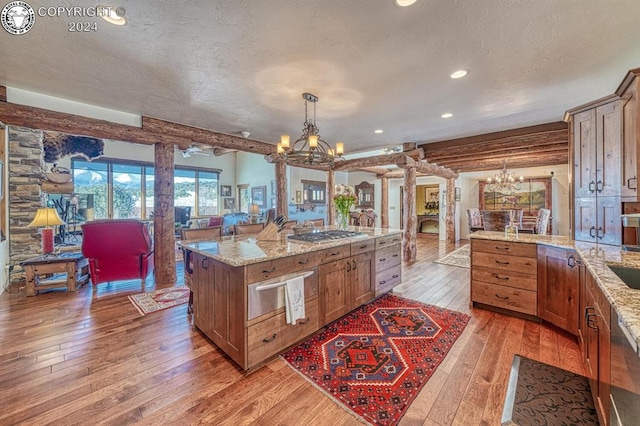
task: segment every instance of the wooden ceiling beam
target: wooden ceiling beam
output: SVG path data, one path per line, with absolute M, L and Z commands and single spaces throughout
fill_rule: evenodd
M 543 138 L 538 140 L 533 138 L 514 143 L 500 143 L 480 144 L 471 146 L 457 147 L 430 152 L 425 153 L 426 158 L 430 159 L 452 157 L 463 155 L 488 154 L 498 154 L 511 151 L 523 151 L 527 152 L 548 147 L 557 147 L 562 146 L 568 149 L 568 139 L 565 135 L 564 137 Z
M 335 171 L 347 171 L 360 169 L 364 167 L 391 165 L 403 162 L 405 157 L 409 157 L 418 160 L 424 158 L 424 152 L 420 148 L 409 151 L 391 154 L 385 154 L 371 157 L 367 157 L 352 159 L 336 162 L 334 168 Z
M 511 157 L 506 165 L 511 169 L 522 168 L 535 167 L 564 164 L 568 166 L 568 152 L 563 154 L 551 154 L 533 157 L 527 156 L 520 158 Z M 487 159 L 480 161 L 469 161 L 469 160 L 453 163 L 453 162 L 441 164 L 459 173 L 466 172 L 493 170 L 498 170 L 503 168 L 503 159 Z
M 532 150 L 509 150 L 498 153 L 476 154 L 472 156 L 470 155 L 464 155 L 441 157 L 429 157 L 428 161 L 432 163 L 442 164 L 456 162 L 481 161 L 487 159 L 506 159 L 508 163 L 512 157 L 522 157 L 527 156 L 536 157 L 542 155 L 551 154 L 555 153 L 561 155 L 568 152 L 568 147 L 565 145 L 555 145 L 553 146 L 546 146 L 530 149 Z
M 256 154 L 267 155 L 275 152 L 277 145 L 245 138 L 240 136 L 236 136 L 181 124 L 170 122 L 163 120 L 144 116 L 142 119 L 142 129 L 153 134 L 166 134 L 186 138 L 196 142 L 219 148 L 223 148 L 242 151 Z
M 138 127 L 114 123 L 109 121 L 91 118 L 34 107 L 4 102 L 0 102 L 0 120 L 7 125 L 19 126 L 31 128 L 61 132 L 74 135 L 116 140 L 141 144 L 152 145 L 158 143 L 166 143 L 178 145 L 181 149 L 185 149 L 192 143 L 189 139 L 179 135 L 151 133 Z
M 359 171 L 371 173 L 378 175 L 383 175 L 389 172 L 389 169 L 382 167 L 364 167 L 356 170 Z

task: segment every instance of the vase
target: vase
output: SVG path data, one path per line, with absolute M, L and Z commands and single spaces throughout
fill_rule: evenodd
M 336 210 L 336 224 L 335 224 L 337 229 L 346 230 L 348 230 L 349 226 L 349 212 L 343 212 L 339 210 Z

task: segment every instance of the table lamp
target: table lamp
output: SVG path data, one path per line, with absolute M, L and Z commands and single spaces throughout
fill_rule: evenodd
M 260 210 L 258 205 L 256 204 L 251 204 L 249 210 L 249 214 L 252 215 L 252 223 L 257 223 L 257 218 L 260 213 Z
M 27 227 L 36 227 L 41 228 L 42 244 L 42 251 L 45 256 L 54 252 L 54 226 L 64 225 L 65 223 L 58 214 L 56 208 L 39 208 L 33 221 Z

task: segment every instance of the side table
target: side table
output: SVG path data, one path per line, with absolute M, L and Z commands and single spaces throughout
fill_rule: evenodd
M 21 262 L 26 274 L 26 296 L 33 296 L 37 294 L 39 289 L 48 289 L 53 288 L 66 287 L 68 291 L 76 291 L 78 286 L 87 282 L 89 278 L 88 265 L 88 260 L 80 253 L 75 253 L 69 252 L 55 255 L 39 256 Z M 66 274 L 66 278 L 62 279 L 52 274 Z M 53 275 L 48 278 L 42 278 L 41 275 Z

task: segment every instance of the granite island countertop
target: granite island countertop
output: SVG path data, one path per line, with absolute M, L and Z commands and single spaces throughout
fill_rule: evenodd
M 282 235 L 280 241 L 257 241 L 254 235 L 246 235 L 222 237 L 216 240 L 204 240 L 179 243 L 182 247 L 228 265 L 238 267 L 267 261 L 326 249 L 356 242 L 368 240 L 389 235 L 401 235 L 403 231 L 395 229 L 359 227 L 351 226 L 348 230 L 362 233 L 364 235 L 327 241 L 316 243 L 310 243 L 287 239 L 286 235 Z M 336 228 L 328 226 L 320 230 L 329 230 Z
M 486 231 L 479 231 L 468 235 L 468 239 L 477 239 L 538 244 L 571 249 L 575 249 L 605 295 L 617 313 L 624 328 L 635 342 L 637 347 L 640 348 L 640 290 L 632 289 L 625 285 L 622 281 L 607 265 L 611 265 L 638 268 L 640 274 L 640 252 L 629 252 L 621 249 L 621 247 L 588 242 L 576 241 L 566 236 L 526 234 L 520 234 L 516 237 L 505 237 L 504 232 Z

